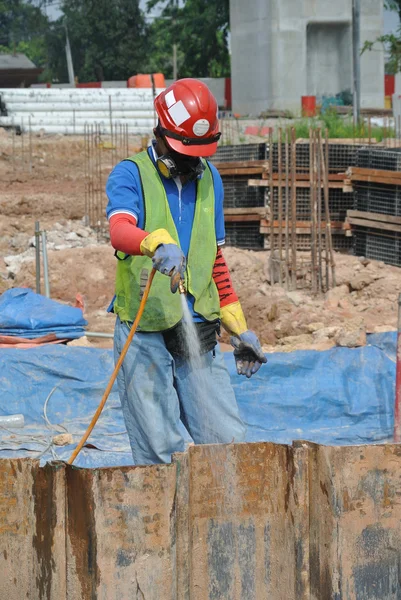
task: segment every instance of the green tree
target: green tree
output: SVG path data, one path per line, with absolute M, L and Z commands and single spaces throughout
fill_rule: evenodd
M 362 53 L 366 51 L 371 51 L 377 43 L 381 43 L 385 48 L 389 56 L 389 59 L 386 64 L 386 73 L 390 74 L 394 74 L 401 71 L 401 26 L 399 26 L 396 33 L 385 34 L 372 41 L 365 41 L 364 45 L 362 49 Z M 401 19 L 401 0 L 385 0 L 384 3 L 385 8 L 396 11 Z
M 173 74 L 172 55 L 173 44 L 177 44 L 178 50 L 177 63 L 179 77 L 219 77 L 230 76 L 230 59 L 228 49 L 229 15 L 229 0 L 185 0 L 182 6 L 178 6 L 177 0 L 168 0 L 167 4 L 159 0 L 149 0 L 148 5 L 149 10 L 162 4 L 164 8 L 160 16 L 152 23 L 149 33 L 150 48 L 149 65 L 152 72 L 160 71 L 164 73 L 167 78 L 171 78 Z
M 44 15 L 39 6 L 35 5 L 31 1 L 13 0 L 0 0 L 0 38 L 1 52 L 19 52 L 24 54 L 39 67 L 43 67 L 46 63 L 47 57 L 45 39 L 45 34 L 49 24 L 47 17 Z
M 65 43 L 65 27 L 67 27 L 70 41 L 75 74 L 80 82 L 127 79 L 136 72 L 143 72 L 146 60 L 146 26 L 144 16 L 140 9 L 138 0 L 64 0 L 61 6 L 64 16 L 54 23 L 47 35 L 47 42 L 49 54 L 49 68 L 55 78 L 66 81 L 67 68 L 64 49 Z

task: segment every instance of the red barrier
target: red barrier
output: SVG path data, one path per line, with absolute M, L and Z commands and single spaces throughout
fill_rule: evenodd
M 76 86 L 78 88 L 100 88 L 102 87 L 102 83 L 100 82 L 89 82 L 85 83 L 77 83 Z
M 386 73 L 385 78 L 385 96 L 392 96 L 395 92 L 395 76 L 393 75 L 387 75 Z
M 302 115 L 305 117 L 311 117 L 316 115 L 316 96 L 302 96 L 301 100 L 302 106 Z

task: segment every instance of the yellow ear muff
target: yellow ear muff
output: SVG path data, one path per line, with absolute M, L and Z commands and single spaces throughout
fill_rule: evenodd
M 157 162 L 157 166 L 160 173 L 166 178 L 171 178 L 175 176 L 176 168 L 176 166 L 174 162 L 170 157 L 166 156 L 163 156 L 158 158 Z

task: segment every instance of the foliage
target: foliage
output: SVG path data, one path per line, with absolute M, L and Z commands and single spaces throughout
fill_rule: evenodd
M 382 44 L 385 48 L 389 56 L 389 59 L 386 64 L 386 73 L 390 74 L 394 74 L 401 71 L 401 27 L 399 26 L 396 34 L 391 33 L 380 36 L 375 41 L 365 41 L 361 53 L 374 50 L 374 46 L 378 43 Z M 401 0 L 384 0 L 384 5 L 386 9 L 397 11 L 401 22 Z
M 167 78 L 171 78 L 173 74 L 172 56 L 173 52 L 173 44 L 177 44 L 178 50 L 177 63 L 179 77 L 224 77 L 230 75 L 230 61 L 228 49 L 229 9 L 229 0 L 185 0 L 182 7 L 178 7 L 175 0 L 169 0 L 167 4 L 158 0 L 150 0 L 147 8 L 152 8 L 160 4 L 164 6 L 161 16 L 154 21 L 150 27 L 149 36 L 149 45 L 152 49 L 149 59 L 150 70 L 163 72 Z
M 44 35 L 48 26 L 48 19 L 42 12 L 39 7 L 30 2 L 25 2 L 21 0 L 0 0 L 0 38 L 1 52 L 8 53 L 16 52 L 25 54 L 37 67 L 43 67 L 46 62 L 46 48 L 44 39 Z
M 65 50 L 66 26 L 68 29 L 75 74 L 80 82 L 110 80 L 124 80 L 136 73 L 143 72 L 146 61 L 146 29 L 144 17 L 139 7 L 139 0 L 70 0 L 64 0 L 61 7 L 65 16 L 54 23 L 47 34 L 47 43 L 49 54 L 49 67 L 57 79 L 66 80 Z
M 352 115 L 341 116 L 334 110 L 328 110 L 326 113 L 313 118 L 305 118 L 295 121 L 293 126 L 295 127 L 297 138 L 309 138 L 309 130 L 312 129 L 322 128 L 323 132 L 327 128 L 329 138 L 354 139 L 369 138 L 369 128 L 367 122 L 362 122 L 356 129 L 353 124 Z M 375 126 L 371 126 L 370 131 L 370 137 L 375 139 L 379 142 L 383 140 L 385 134 L 387 138 L 394 137 L 394 132 L 387 129 L 385 132 L 383 127 Z

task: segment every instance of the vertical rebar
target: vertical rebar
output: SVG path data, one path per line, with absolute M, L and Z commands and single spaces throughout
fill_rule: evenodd
M 274 259 L 273 255 L 274 251 L 274 204 L 273 200 L 274 196 L 273 175 L 273 132 L 271 127 L 269 134 L 269 176 L 270 198 L 270 284 L 274 285 L 275 281 L 274 274 Z
M 296 227 L 296 131 L 294 127 L 291 130 L 291 231 L 292 253 L 292 289 L 296 290 L 297 282 L 297 250 Z
M 41 231 L 42 240 L 42 244 L 43 266 L 44 281 L 45 293 L 46 298 L 50 298 L 49 272 L 48 263 L 47 248 L 46 231 Z
M 29 171 L 31 174 L 32 170 L 32 135 L 31 122 L 31 118 L 29 115 Z
M 126 142 L 125 140 L 126 146 L 126 151 L 125 153 L 127 159 L 129 155 L 129 127 L 127 122 L 126 127 Z
M 12 158 L 13 172 L 15 169 L 15 139 L 16 133 L 14 123 L 14 118 L 12 118 Z
M 35 272 L 36 276 L 36 293 L 39 294 L 41 293 L 40 266 L 40 222 L 36 220 L 35 225 L 35 264 L 36 268 Z
M 73 109 L 73 132 L 74 136 L 76 132 L 76 118 L 75 109 Z
M 321 143 L 321 129 L 319 128 L 317 132 L 317 140 L 315 147 L 317 170 L 317 216 L 318 238 L 318 290 L 323 293 L 322 253 L 322 188 L 322 182 L 321 175 L 322 175 L 320 151 Z
M 285 281 L 286 289 L 289 290 L 289 138 L 288 127 L 285 132 Z
M 88 219 L 89 221 L 88 212 L 88 176 L 87 153 L 87 125 L 88 124 L 84 123 L 84 211 L 85 215 L 84 217 L 85 221 L 85 225 L 88 226 Z
M 24 169 L 24 163 L 25 165 L 24 156 L 24 120 L 25 119 L 21 118 L 21 164 L 23 171 Z
M 314 130 L 310 127 L 309 134 L 309 152 L 310 154 L 309 158 L 310 180 L 310 200 L 311 222 L 310 220 L 311 228 L 311 275 L 312 293 L 317 293 L 316 278 L 317 271 L 316 266 L 316 236 L 315 203 L 316 190 L 315 185 L 315 137 Z
M 102 173 L 102 147 L 100 143 L 101 138 L 100 129 L 100 124 L 99 127 L 99 132 L 97 144 L 98 156 L 98 191 L 97 214 L 97 220 L 98 228 L 101 229 L 102 217 L 103 196 Z
M 329 203 L 329 187 L 328 183 L 329 165 L 329 150 L 328 131 L 326 128 L 325 137 L 325 157 L 322 156 L 322 166 L 324 163 L 324 170 L 323 174 L 324 180 L 324 198 L 325 202 L 326 224 L 326 245 L 327 245 L 330 258 L 332 287 L 336 287 L 335 263 L 332 243 L 331 222 Z M 330 287 L 328 281 L 328 289 Z
M 278 246 L 279 260 L 278 258 L 279 266 L 279 283 L 282 287 L 282 261 L 283 257 L 282 252 L 282 221 L 283 217 L 282 202 L 282 130 L 280 126 L 278 129 Z

